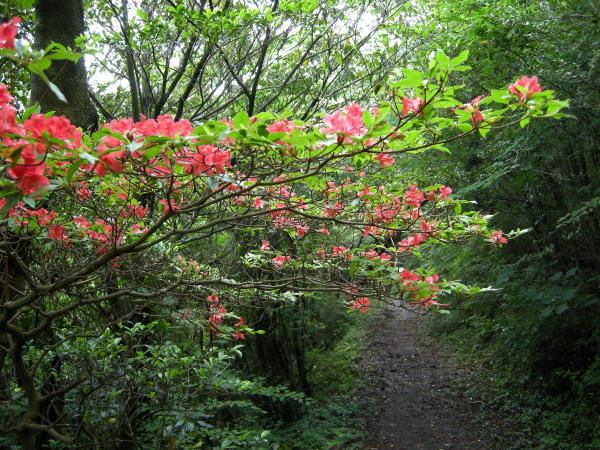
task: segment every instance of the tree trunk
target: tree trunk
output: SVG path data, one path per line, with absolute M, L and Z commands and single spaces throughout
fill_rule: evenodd
M 31 75 L 31 103 L 40 103 L 42 113 L 54 110 L 56 115 L 64 115 L 76 126 L 85 130 L 94 130 L 98 128 L 98 114 L 91 101 L 88 90 L 87 76 L 83 57 L 76 63 L 65 60 L 56 60 L 45 72 L 50 80 L 57 86 L 67 99 L 67 103 L 60 101 L 37 75 Z M 84 32 L 84 21 L 82 0 L 35 0 L 36 14 L 36 23 L 34 31 L 34 48 L 39 49 L 45 49 L 52 41 L 73 49 L 76 48 L 75 39 Z

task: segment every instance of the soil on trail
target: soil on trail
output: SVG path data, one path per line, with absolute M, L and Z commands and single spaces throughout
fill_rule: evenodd
M 368 344 L 358 365 L 360 377 L 364 382 L 365 389 L 361 395 L 365 401 L 367 439 L 364 443 L 364 448 L 373 449 L 482 449 L 495 447 L 491 442 L 484 443 L 480 439 L 482 403 L 464 389 L 459 389 L 453 380 L 463 377 L 465 369 L 441 355 L 433 345 L 427 343 L 418 331 L 426 317 L 400 308 L 390 306 L 378 312 L 368 338 Z

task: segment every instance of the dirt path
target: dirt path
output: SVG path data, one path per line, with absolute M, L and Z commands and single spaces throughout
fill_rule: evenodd
M 367 417 L 366 422 L 369 438 L 364 444 L 364 448 L 375 449 L 479 449 L 494 448 L 493 443 L 480 441 L 479 432 L 482 403 L 472 398 L 452 381 L 458 377 L 463 378 L 464 372 L 458 365 L 441 356 L 431 344 L 426 344 L 417 331 L 425 318 L 414 313 L 398 308 L 389 307 L 378 312 L 369 336 L 368 345 L 358 366 L 365 382 L 365 392 Z

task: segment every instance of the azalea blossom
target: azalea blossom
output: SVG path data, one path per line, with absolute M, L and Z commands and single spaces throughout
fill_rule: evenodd
M 420 111 L 423 105 L 423 101 L 421 98 L 409 99 L 404 96 L 402 100 L 403 108 L 402 113 L 400 117 L 403 118 L 407 113 Z M 423 115 L 422 110 L 419 114 Z
M 363 254 L 362 256 L 366 257 L 368 260 L 372 260 L 378 257 L 379 255 L 376 250 L 372 249 Z
M 67 235 L 65 227 L 63 227 L 59 225 L 50 225 L 48 228 L 48 232 L 47 237 L 51 239 L 63 240 L 67 239 Z
M 446 199 L 448 198 L 448 196 L 452 191 L 452 189 L 448 187 L 444 186 L 441 186 L 440 191 L 440 197 Z
M 280 132 L 291 133 L 291 131 L 296 129 L 300 129 L 300 127 L 296 126 L 293 122 L 286 119 L 283 119 L 272 124 L 266 127 L 267 131 L 271 133 L 276 133 Z
M 261 250 L 270 250 L 270 243 L 268 241 L 264 240 L 262 240 Z
M 436 274 L 432 275 L 434 276 L 428 276 L 424 278 L 425 282 L 429 284 L 433 284 L 435 283 L 439 280 L 439 276 Z
M 483 99 L 480 95 L 470 102 L 463 105 L 457 108 L 452 109 L 452 113 L 459 109 L 463 109 L 466 111 L 471 113 L 471 120 L 474 128 L 478 122 L 484 121 L 485 119 L 478 107 L 479 102 Z
M 365 313 L 369 308 L 370 303 L 369 299 L 365 297 L 361 297 L 356 300 L 351 304 L 350 309 L 359 311 L 363 313 Z
M 380 165 L 382 168 L 393 165 L 395 161 L 392 157 L 390 157 L 386 152 L 382 152 L 375 156 L 375 159 L 379 161 Z
M 498 244 L 503 244 L 507 243 L 507 239 L 504 237 L 502 237 L 503 235 L 502 229 L 497 231 L 492 233 L 491 237 L 490 239 L 494 242 L 494 246 L 497 248 Z
M 176 210 L 181 209 L 175 204 L 175 200 L 171 198 L 169 203 L 168 205 L 166 199 L 160 199 L 158 203 L 162 205 L 163 205 L 164 209 L 163 210 L 163 215 L 167 214 L 170 210 Z
M 309 229 L 309 227 L 307 226 L 298 226 L 296 229 L 296 231 L 297 235 L 301 238 L 304 236 Z
M 528 99 L 532 94 L 541 92 L 541 87 L 537 81 L 537 75 L 530 78 L 523 76 L 522 78 L 511 84 L 508 88 L 509 92 L 518 96 L 520 100 Z M 524 89 L 523 91 L 519 90 L 518 87 L 519 86 Z
M 345 246 L 333 246 L 332 248 L 332 252 L 333 256 L 338 256 L 349 251 Z
M 325 225 L 322 225 L 324 226 L 320 229 L 314 230 L 317 232 L 322 233 L 326 235 L 328 235 L 330 234 L 329 230 L 325 228 Z
M 418 303 L 422 306 L 443 306 L 441 307 L 449 306 L 449 304 L 442 304 L 435 300 L 434 301 L 432 297 L 426 297 L 421 300 L 412 302 L 414 303 Z
M 14 49 L 14 40 L 16 35 L 18 31 L 17 26 L 21 21 L 20 17 L 15 17 L 7 23 L 0 24 L 0 48 L 9 49 Z
M 242 340 L 246 338 L 245 337 L 243 333 L 239 330 L 238 330 L 233 334 L 233 338 L 234 336 L 235 340 L 242 339 Z
M 211 313 L 208 321 L 214 325 L 218 325 L 222 323 L 222 319 L 223 317 L 227 312 L 225 308 L 222 304 L 216 305 L 218 304 L 213 304 L 209 307 L 211 308 Z
M 353 103 L 352 105 L 348 106 L 342 111 L 338 110 L 331 114 L 324 114 L 323 121 L 329 128 L 322 128 L 320 131 L 325 134 L 338 133 L 344 133 L 350 136 L 362 136 L 366 131 L 362 117 L 363 109 L 358 105 Z M 352 139 L 345 137 L 340 142 L 352 143 Z
M 276 267 L 280 267 L 292 258 L 290 256 L 286 256 L 278 255 L 272 260 L 275 266 Z
M 384 253 L 380 255 L 380 261 L 383 262 L 391 260 L 391 256 L 386 253 Z

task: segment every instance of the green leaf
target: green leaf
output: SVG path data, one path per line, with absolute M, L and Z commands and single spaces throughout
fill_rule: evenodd
M 269 132 L 264 124 L 260 124 L 262 125 L 257 128 L 257 134 L 262 137 L 267 137 L 269 136 Z
M 148 149 L 142 154 L 143 160 L 147 161 L 153 158 L 157 155 L 162 151 L 162 147 L 158 146 L 154 146 L 149 149 Z
M 571 277 L 577 273 L 578 269 L 577 267 L 573 267 L 573 268 L 566 272 L 565 277 L 567 278 Z
M 0 211 L 0 217 L 3 218 L 7 216 L 10 209 L 17 205 L 22 198 L 22 195 L 19 191 L 19 193 L 4 197 L 6 201 L 4 205 Z
M 356 261 L 354 261 L 351 265 L 349 269 L 349 273 L 350 277 L 353 277 L 358 267 L 358 262 Z
M 36 191 L 31 194 L 28 195 L 31 197 L 35 197 L 40 196 L 47 192 L 57 189 L 59 186 L 55 184 L 50 184 L 40 188 Z
M 445 66 L 449 64 L 450 63 L 450 59 L 443 51 L 439 50 L 440 51 L 437 51 L 435 55 L 435 59 L 440 65 Z
M 270 120 L 277 119 L 277 115 L 276 117 L 273 113 L 267 112 L 262 112 L 254 115 L 255 118 L 260 120 L 261 121 L 266 121 Z M 281 116 L 279 117 L 283 117 L 285 116 Z
M 365 125 L 369 130 L 372 127 L 373 121 L 371 114 L 366 110 L 364 112 L 363 110 L 362 118 Z
M 492 89 L 490 95 L 489 99 L 497 103 L 508 104 L 509 102 L 510 96 L 508 95 L 506 90 L 496 90 Z M 487 103 L 485 99 L 481 102 L 480 103 L 482 104 Z
M 457 215 L 460 215 L 462 211 L 462 207 L 460 203 L 459 203 L 455 206 L 454 210 Z
M 37 103 L 33 105 L 26 109 L 21 118 L 22 122 L 28 119 L 33 113 L 39 113 L 40 111 L 40 107 Z
M 67 172 L 66 177 L 67 181 L 70 181 L 75 172 L 77 171 L 82 164 L 86 162 L 86 160 L 84 159 L 80 159 L 73 163 L 72 163 Z
M 250 122 L 249 117 L 247 113 L 243 111 L 240 111 L 232 120 L 234 127 L 239 129 L 242 128 L 246 128 L 249 126 Z
M 452 59 L 450 63 L 450 67 L 453 68 L 460 65 L 462 63 L 467 59 L 469 54 L 469 50 L 464 50 L 456 57 Z
M 218 179 L 214 177 L 208 177 L 206 180 L 206 182 L 209 188 L 214 191 L 215 190 L 218 188 L 220 183 Z
M 554 306 L 550 305 L 542 310 L 540 314 L 541 319 L 542 318 L 545 318 L 551 315 L 554 310 Z
M 154 136 L 150 136 L 146 137 L 146 141 L 154 143 L 163 143 L 168 142 L 172 140 L 173 139 L 168 136 L 164 136 L 152 135 Z M 121 136 L 121 140 L 124 140 L 124 137 Z
M 426 74 L 423 73 L 417 70 L 409 69 L 403 69 L 402 71 L 406 79 L 417 80 L 419 81 L 419 85 L 422 85 L 422 81 Z
M 59 49 L 47 55 L 47 58 L 54 60 L 68 60 L 76 62 L 83 56 L 83 54 L 71 52 L 65 49 Z
M 55 84 L 48 80 L 47 83 L 49 87 L 59 100 L 64 101 L 62 102 L 67 103 L 66 97 L 63 94 L 60 90 Z
M 470 123 L 464 122 L 458 125 L 459 130 L 464 133 L 469 132 L 473 129 L 472 125 Z
M 126 146 L 130 153 L 132 153 L 134 152 L 143 146 L 145 144 L 142 142 L 133 142 L 133 143 L 126 145 Z
M 79 155 L 79 157 L 85 160 L 91 164 L 95 164 L 98 160 L 97 158 L 90 154 L 86 152 L 81 152 Z

